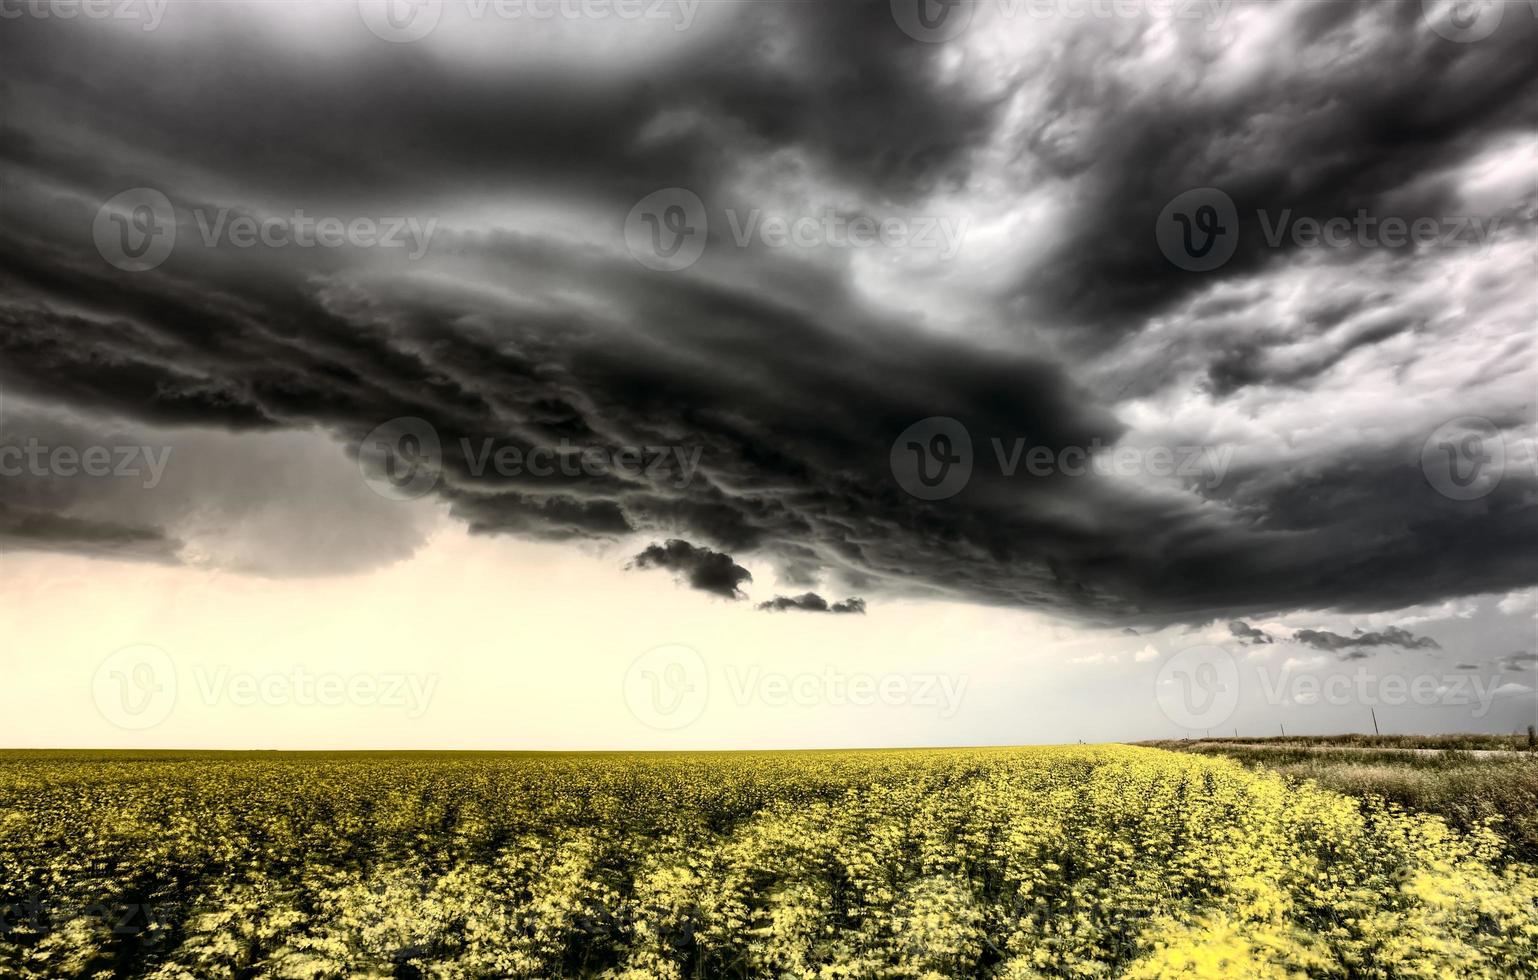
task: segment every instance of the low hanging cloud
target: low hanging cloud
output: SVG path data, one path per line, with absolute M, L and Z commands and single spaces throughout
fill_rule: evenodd
M 1229 632 L 1239 641 L 1248 645 L 1260 645 L 1273 643 L 1273 639 L 1269 634 L 1242 621 L 1235 620 L 1228 624 Z
M 43 472 L 0 501 L 6 546 L 152 561 L 198 561 L 280 575 L 348 573 L 409 557 L 425 532 L 361 488 L 296 492 L 288 473 L 347 475 L 344 456 L 390 420 L 420 419 L 442 451 L 420 494 L 475 532 L 556 541 L 657 541 L 632 567 L 670 569 L 701 592 L 741 599 L 745 559 L 792 571 L 796 589 L 836 580 L 869 596 L 908 595 L 1031 609 L 1100 624 L 1147 629 L 1317 608 L 1360 614 L 1538 585 L 1538 471 L 1529 466 L 1534 355 L 1529 274 L 1537 249 L 1538 19 L 1513 16 L 1481 44 L 1457 44 L 1427 28 L 1420 4 L 1237 3 L 1223 32 L 1179 20 L 1016 19 L 984 23 L 944 46 L 905 36 L 885 4 L 768 4 L 704 3 L 697 24 L 631 60 L 607 57 L 614 39 L 570 24 L 449 25 L 409 46 L 374 38 L 347 5 L 317 5 L 303 44 L 328 43 L 325 64 L 301 60 L 284 4 L 183 4 L 160 32 L 85 30 L 50 17 L 10 20 L 0 84 L 11 96 L 0 154 L 7 218 L 0 226 L 0 384 L 51 409 L 159 433 L 178 446 L 162 488 L 81 488 L 81 478 Z M 959 252 L 734 241 L 735 222 L 835 212 L 973 228 Z M 1348 217 L 1361 211 L 1502 220 L 1481 248 L 1268 243 L 1267 225 Z M 408 218 L 436 231 L 426 249 L 249 246 L 199 230 L 226 210 L 278 221 Z M 1233 259 L 1205 273 L 1178 266 L 1153 234 L 1164 208 L 1193 188 L 1219 187 L 1237 209 Z M 626 216 L 661 188 L 690 188 L 706 206 L 697 264 L 661 271 L 626 237 Z M 165 263 L 136 272 L 91 232 L 114 193 L 148 188 L 166 199 Z M 275 461 L 262 477 L 297 513 L 278 512 L 231 474 L 230 455 L 289 432 L 339 444 L 335 469 Z M 1227 463 L 1204 474 L 1032 471 L 1031 450 L 1065 462 L 1097 445 Z M 1473 502 L 1433 481 L 1432 463 L 1469 441 L 1437 427 L 1472 415 L 1488 421 L 1489 491 Z M 1299 643 L 1350 654 L 1398 643 L 1301 630 Z M 524 460 L 602 457 L 596 469 L 502 468 L 503 451 Z M 934 455 L 925 424 L 952 419 L 969 437 Z M 474 58 L 500 29 L 527 60 Z M 936 496 L 922 482 L 939 466 L 956 473 L 955 492 Z
M 1304 629 L 1296 631 L 1292 637 L 1292 641 L 1315 649 L 1337 653 L 1347 660 L 1364 659 L 1368 656 L 1365 649 L 1390 647 L 1409 650 L 1420 649 L 1441 649 L 1440 644 L 1432 637 L 1419 636 L 1399 627 L 1390 626 L 1380 631 L 1367 631 L 1357 630 L 1349 636 L 1325 630 Z
M 866 613 L 866 604 L 864 598 L 854 597 L 830 604 L 821 596 L 813 592 L 809 592 L 793 597 L 779 596 L 758 604 L 758 610 L 775 612 L 793 610 L 812 612 L 862 614 Z
M 681 539 L 670 539 L 663 544 L 652 544 L 634 557 L 627 567 L 638 569 L 664 569 L 676 573 L 692 588 L 734 600 L 746 598 L 739 586 L 753 579 L 748 570 L 735 563 L 729 555 L 694 545 Z

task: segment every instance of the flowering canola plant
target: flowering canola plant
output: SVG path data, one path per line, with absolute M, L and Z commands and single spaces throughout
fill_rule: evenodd
M 1495 828 L 1456 834 L 1438 818 L 1355 799 L 1216 759 L 1123 745 L 1042 748 L 779 753 L 580 754 L 209 754 L 7 753 L 0 760 L 0 976 L 244 980 L 248 978 L 853 978 L 1409 978 L 1538 976 L 1538 869 L 1513 859 Z

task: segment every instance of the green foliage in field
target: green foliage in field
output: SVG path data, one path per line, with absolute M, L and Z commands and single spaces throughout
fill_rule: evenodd
M 1274 739 L 1254 748 L 1208 741 L 1187 744 L 1186 751 L 1235 759 L 1250 767 L 1260 767 L 1299 780 L 1312 780 L 1322 787 L 1356 796 L 1375 797 L 1410 809 L 1443 816 L 1455 829 L 1466 831 L 1492 825 L 1509 840 L 1517 857 L 1538 864 L 1538 757 L 1530 753 L 1474 756 L 1463 750 L 1403 752 L 1396 749 L 1333 751 L 1317 742 L 1315 747 Z
M 114 756 L 0 755 L 0 879 L 7 918 L 0 940 L 0 976 L 197 978 L 502 977 L 712 978 L 725 977 L 1358 977 L 1533 976 L 1538 954 L 1538 869 L 1511 860 L 1500 837 L 1484 828 L 1458 834 L 1440 820 L 1350 798 L 1223 760 L 1130 747 L 823 753 L 628 755 L 479 755 Z
M 1335 735 L 1293 735 L 1263 737 L 1212 737 L 1199 740 L 1202 745 L 1245 745 L 1258 743 L 1278 747 L 1283 746 L 1333 748 L 1352 748 L 1512 751 L 1525 751 L 1531 747 L 1527 734 L 1375 735 L 1348 733 Z M 1167 740 L 1143 743 L 1163 747 L 1178 747 L 1182 741 Z

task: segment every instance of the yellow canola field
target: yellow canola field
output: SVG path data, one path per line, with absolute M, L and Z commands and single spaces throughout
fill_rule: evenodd
M 1434 817 L 1404 813 L 1209 758 L 1122 745 L 1041 748 L 781 753 L 577 754 L 222 754 L 0 753 L 0 977 L 213 980 L 259 978 L 910 978 L 989 977 L 1267 978 L 1538 977 L 1538 869 L 1510 859 L 1496 829 L 1460 836 Z

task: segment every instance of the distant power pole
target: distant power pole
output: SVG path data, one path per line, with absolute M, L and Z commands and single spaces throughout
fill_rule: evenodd
M 1284 738 L 1286 735 L 1284 723 L 1279 721 L 1279 725 L 1281 733 Z
M 1376 719 L 1375 710 L 1371 706 L 1370 709 L 1374 728 L 1375 736 L 1380 735 L 1379 727 Z

